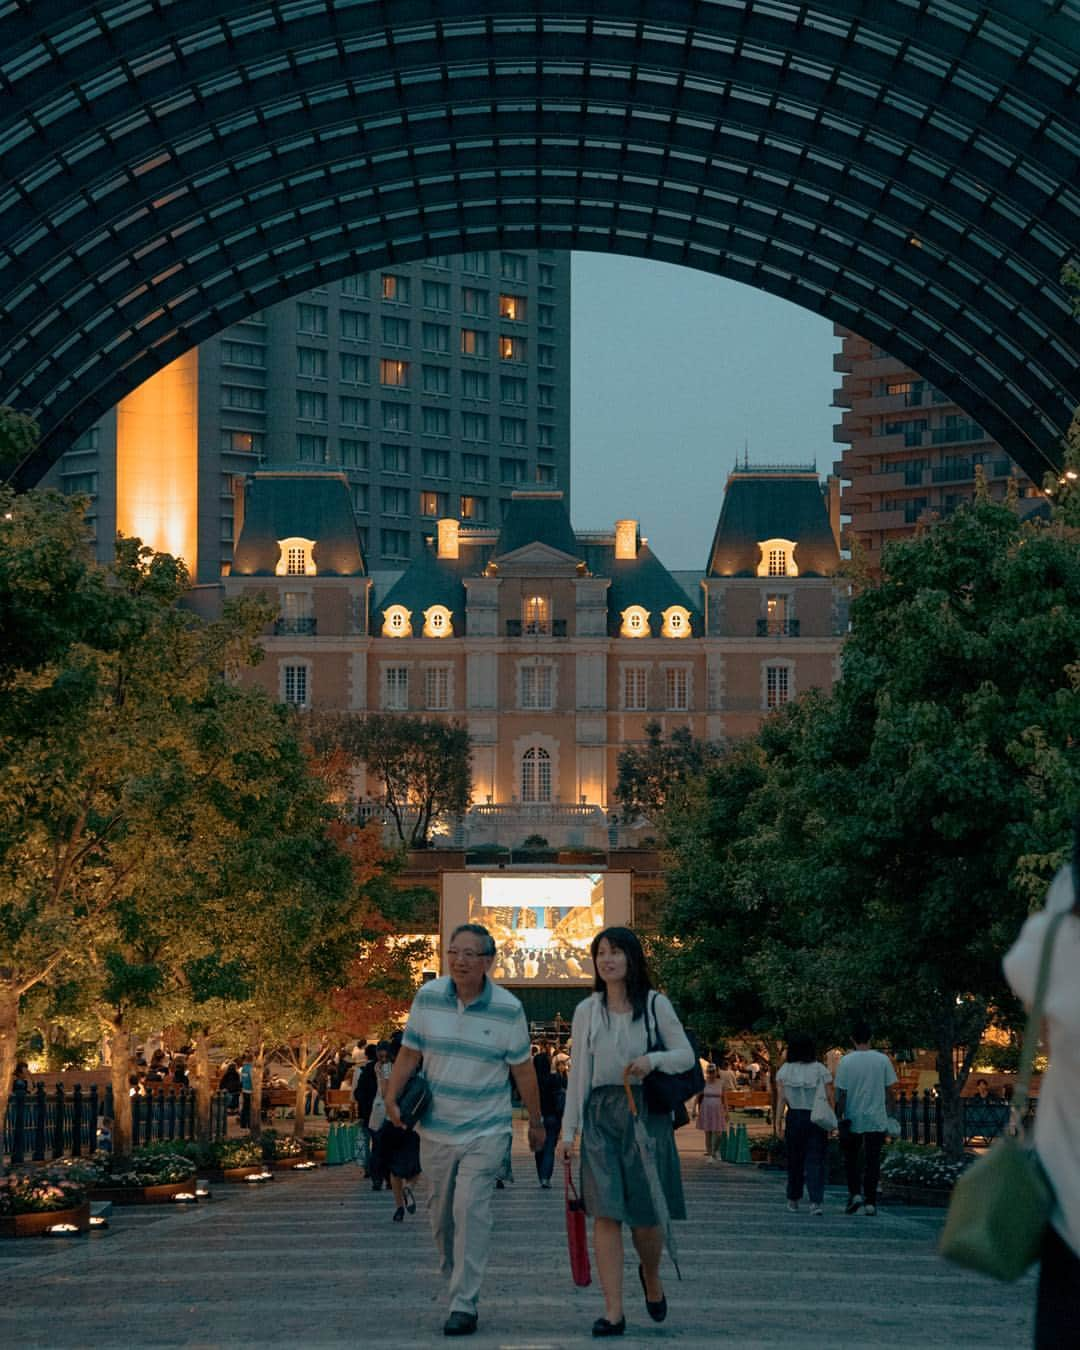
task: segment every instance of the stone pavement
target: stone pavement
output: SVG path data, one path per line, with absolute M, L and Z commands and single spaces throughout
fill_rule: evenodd
M 233 1347 L 410 1347 L 443 1344 L 444 1295 L 423 1210 L 395 1226 L 388 1194 L 374 1194 L 352 1165 L 278 1180 L 264 1188 L 214 1187 L 214 1199 L 196 1210 L 122 1209 L 108 1232 L 84 1238 L 0 1242 L 0 1345 L 128 1350 L 133 1346 Z M 675 1342 L 685 1350 L 696 1350 L 729 1340 L 745 1347 L 849 1348 L 910 1345 L 1023 1347 L 1030 1344 L 1034 1276 L 1008 1288 L 947 1266 L 933 1252 L 941 1212 L 886 1208 L 875 1218 L 843 1216 L 841 1191 L 829 1191 L 824 1218 L 786 1212 L 782 1174 L 706 1163 L 698 1154 L 702 1135 L 691 1127 L 680 1132 L 690 1220 L 678 1226 L 683 1282 L 664 1264 L 671 1313 L 662 1327 L 648 1321 L 630 1255 L 626 1272 L 627 1344 Z M 540 1191 L 520 1131 L 514 1146 L 517 1184 L 496 1195 L 496 1228 L 478 1334 L 466 1342 L 474 1350 L 550 1350 L 590 1344 L 589 1327 L 603 1309 L 598 1286 L 575 1290 L 568 1275 L 561 1190 Z

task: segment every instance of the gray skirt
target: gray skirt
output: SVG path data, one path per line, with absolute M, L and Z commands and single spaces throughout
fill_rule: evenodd
M 581 1194 L 587 1214 L 622 1222 L 634 1227 L 652 1227 L 658 1224 L 639 1150 L 634 1138 L 633 1120 L 622 1085 L 593 1088 L 586 1102 L 581 1134 Z M 641 1117 L 654 1144 L 656 1168 L 672 1219 L 686 1219 L 686 1209 L 671 1116 L 648 1113 L 644 1108 L 640 1087 L 633 1089 Z

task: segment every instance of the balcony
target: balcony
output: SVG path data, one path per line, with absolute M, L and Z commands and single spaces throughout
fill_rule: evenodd
M 971 480 L 974 476 L 974 463 L 970 460 L 963 460 L 933 468 L 931 472 L 931 481 L 935 484 Z
M 800 637 L 800 622 L 797 618 L 783 619 L 758 618 L 756 622 L 756 636 L 761 637 Z
M 274 636 L 299 636 L 297 635 L 312 636 L 316 634 L 316 619 L 312 617 L 279 617 L 274 624 Z
M 549 621 L 534 621 L 526 622 L 516 619 L 507 619 L 505 623 L 505 630 L 507 638 L 536 637 L 565 638 L 567 634 L 567 621 L 563 619 L 557 619 Z
M 976 441 L 987 439 L 985 431 L 979 426 L 973 423 L 949 425 L 933 429 L 931 433 L 931 443 L 935 445 L 951 443 Z

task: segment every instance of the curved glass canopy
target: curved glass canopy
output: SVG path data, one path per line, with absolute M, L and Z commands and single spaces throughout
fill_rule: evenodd
M 1080 237 L 1080 1 L 1070 0 L 666 0 L 661 3 L 428 0 L 271 0 L 119 0 L 90 7 L 65 0 L 0 0 L 0 401 L 34 412 L 44 429 L 40 450 L 18 470 L 21 483 L 34 482 L 79 433 L 162 366 L 234 321 L 334 278 L 424 256 L 492 246 L 602 250 L 679 263 L 765 289 L 851 328 L 917 370 L 967 411 L 1035 478 L 1058 461 L 1060 439 L 1080 398 L 1080 335 L 1059 278 Z

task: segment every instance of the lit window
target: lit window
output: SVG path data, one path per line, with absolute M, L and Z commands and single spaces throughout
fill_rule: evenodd
M 766 667 L 766 707 L 771 710 L 784 705 L 789 701 L 790 693 L 790 671 L 788 666 L 771 666 Z
M 408 303 L 410 296 L 409 278 L 390 274 L 382 274 L 381 282 L 382 300 L 400 303 Z
M 427 710 L 440 711 L 449 709 L 449 667 L 429 667 L 425 672 L 425 706 Z
M 390 710 L 408 710 L 408 678 L 409 672 L 407 667 L 387 667 L 384 671 L 384 694 L 383 707 Z
M 641 606 L 634 605 L 629 607 L 621 613 L 621 619 L 620 636 L 634 638 L 646 637 L 650 635 L 649 618 L 649 612 Z
M 407 387 L 409 383 L 409 362 L 385 358 L 380 360 L 380 383 L 385 386 L 396 387 Z
M 523 667 L 521 671 L 521 708 L 529 710 L 550 710 L 553 705 L 553 690 L 552 667 L 545 665 Z
M 526 302 L 524 297 L 506 294 L 499 294 L 499 317 L 514 321 L 524 321 L 526 317 Z
M 425 637 L 438 638 L 453 636 L 452 615 L 449 609 L 441 605 L 435 605 L 424 611 L 424 625 L 423 632 Z
M 275 569 L 276 575 L 300 576 L 305 575 L 316 575 L 316 568 L 313 556 L 314 541 L 298 537 L 294 537 L 278 541 L 279 553 L 278 561 Z
M 623 699 L 624 709 L 630 711 L 645 711 L 648 707 L 648 672 L 646 667 L 625 667 L 624 671 L 623 690 Z
M 487 499 L 470 495 L 462 495 L 460 499 L 460 516 L 462 520 L 482 522 L 486 519 Z
M 523 631 L 526 635 L 549 635 L 551 631 L 551 622 L 550 601 L 548 597 L 536 595 L 524 598 L 522 611 Z
M 306 664 L 298 665 L 284 665 L 283 670 L 283 698 L 285 703 L 297 707 L 307 707 L 309 699 L 309 693 L 308 668 Z
M 382 635 L 389 637 L 406 637 L 412 635 L 411 612 L 402 605 L 392 605 L 383 612 L 383 618 Z
M 434 492 L 422 491 L 420 494 L 420 516 L 434 517 L 438 515 L 439 511 L 438 494 Z
M 690 611 L 682 606 L 675 605 L 670 607 L 662 612 L 662 636 L 669 638 L 683 638 L 691 636 L 692 630 Z
M 466 328 L 461 328 L 461 350 L 464 355 L 486 358 L 489 354 L 488 335 L 485 331 Z
M 777 576 L 782 577 L 799 575 L 794 560 L 794 541 L 781 538 L 759 541 L 758 546 L 761 552 L 761 559 L 756 570 L 759 576 Z
M 526 344 L 524 339 L 505 335 L 499 335 L 499 353 L 500 359 L 505 361 L 524 362 L 526 358 Z
M 665 672 L 665 699 L 667 711 L 685 711 L 689 709 L 689 671 L 684 668 L 668 668 Z
M 532 747 L 523 754 L 521 768 L 521 800 L 525 803 L 551 802 L 551 764 L 549 752 L 540 747 Z

